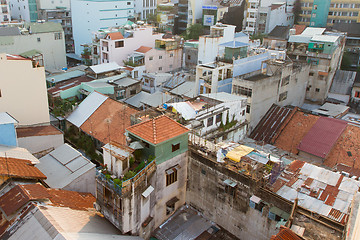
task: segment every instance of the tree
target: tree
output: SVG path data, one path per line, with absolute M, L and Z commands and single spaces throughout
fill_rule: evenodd
M 84 48 L 81 54 L 82 59 L 85 65 L 90 66 L 92 64 L 91 57 L 91 47 L 87 45 L 82 46 L 84 47 Z
M 187 40 L 198 40 L 199 38 L 199 36 L 203 35 L 204 31 L 204 27 L 200 24 L 194 24 L 189 27 L 188 27 L 184 37 Z

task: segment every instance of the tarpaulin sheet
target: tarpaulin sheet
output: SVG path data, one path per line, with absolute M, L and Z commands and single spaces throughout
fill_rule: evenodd
M 236 162 L 240 162 L 240 159 L 244 156 L 245 156 L 254 150 L 254 148 L 249 147 L 242 145 L 240 145 L 227 153 L 226 157 Z

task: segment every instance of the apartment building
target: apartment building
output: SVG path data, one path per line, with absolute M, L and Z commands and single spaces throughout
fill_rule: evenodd
M 120 26 L 125 24 L 128 20 L 134 18 L 134 1 L 120 1 L 106 0 L 102 1 L 82 0 L 72 0 L 71 3 L 71 14 L 75 49 L 75 53 L 80 56 L 83 50 L 83 45 L 90 45 L 92 41 L 93 34 L 101 29 L 106 29 L 110 27 Z
M 45 72 L 43 67 L 37 67 L 34 62 L 30 60 L 17 55 L 13 55 L 1 53 L 0 56 L 0 64 L 1 80 L 2 86 L 0 92 L 0 112 L 6 112 L 8 113 L 17 120 L 20 126 L 46 124 L 50 122 L 46 87 Z
M 9 8 L 8 0 L 1 0 L 0 3 L 0 22 L 4 22 L 9 21 L 11 20 L 11 16 Z
M 300 0 L 301 7 L 301 11 L 299 15 L 299 24 L 304 24 L 308 26 L 318 27 L 322 27 L 331 26 L 335 23 L 353 23 L 360 22 L 360 18 L 359 14 L 360 10 L 360 0 L 343 0 L 339 1 L 333 0 L 309 0 L 311 1 L 304 0 Z
M 340 65 L 345 45 L 345 37 L 342 33 L 329 32 L 325 32 L 325 28 L 313 28 L 308 27 L 300 35 L 293 35 L 289 37 L 289 44 L 287 54 L 292 59 L 306 62 L 310 64 L 311 66 L 309 74 L 309 80 L 306 95 L 306 99 L 315 102 L 323 103 L 327 96 L 334 76 Z
M 104 63 L 115 62 L 122 66 L 126 60 L 127 60 L 128 56 L 141 46 L 147 46 L 153 48 L 155 47 L 155 40 L 161 38 L 163 34 L 154 32 L 154 28 L 150 26 L 144 25 L 135 25 L 131 22 L 129 22 L 132 26 L 127 23 L 126 29 L 124 25 L 116 28 L 114 27 L 102 30 L 97 32 L 93 40 L 92 55 L 93 64 L 99 64 Z
M 295 1 L 293 0 L 288 0 L 283 2 L 279 2 L 275 0 L 247 0 L 247 6 L 246 13 L 244 19 L 244 32 L 251 35 L 258 33 L 267 33 L 271 32 L 276 25 L 288 26 L 292 26 L 294 22 L 294 18 L 293 9 Z
M 140 0 L 135 0 L 134 3 L 135 14 L 135 18 L 143 20 L 147 19 L 149 16 L 156 13 L 157 4 L 157 0 L 146 0 L 148 1 Z
M 67 66 L 66 61 L 66 56 L 64 34 L 63 28 L 59 23 L 47 22 L 40 23 L 28 23 L 22 24 L 20 28 L 16 27 L 8 27 L 0 28 L 0 46 L 0 52 L 12 54 L 16 54 L 33 59 L 37 59 L 41 65 L 42 65 L 48 70 L 53 70 L 57 69 L 60 70 Z

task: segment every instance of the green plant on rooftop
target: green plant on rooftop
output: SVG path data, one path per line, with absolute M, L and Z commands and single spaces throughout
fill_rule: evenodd
M 81 54 L 82 60 L 85 65 L 90 66 L 91 66 L 92 62 L 90 58 L 91 58 L 91 47 L 87 45 L 82 46 L 84 47 L 84 48 Z
M 49 105 L 52 109 L 51 113 L 55 116 L 60 117 L 64 117 L 69 113 L 72 111 L 72 106 L 77 102 L 76 99 L 70 100 L 58 98 L 49 98 Z
M 204 29 L 203 25 L 197 23 L 192 25 L 187 28 L 186 32 L 183 33 L 183 36 L 185 40 L 198 40 L 200 36 L 204 34 Z

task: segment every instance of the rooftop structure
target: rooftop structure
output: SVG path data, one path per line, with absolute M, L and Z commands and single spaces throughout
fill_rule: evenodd
M 128 126 L 130 126 L 130 116 L 138 111 L 124 104 L 113 100 L 106 96 L 95 91 L 90 94 L 73 112 L 66 120 L 72 124 L 96 139 L 103 144 L 109 143 L 110 139 L 122 144 L 125 144 L 125 137 L 123 134 Z
M 35 166 L 42 171 L 48 178 L 44 181 L 49 187 L 82 192 L 88 192 L 95 195 L 95 165 L 92 163 L 79 152 L 67 144 L 63 144 L 43 157 L 39 159 L 40 163 Z

